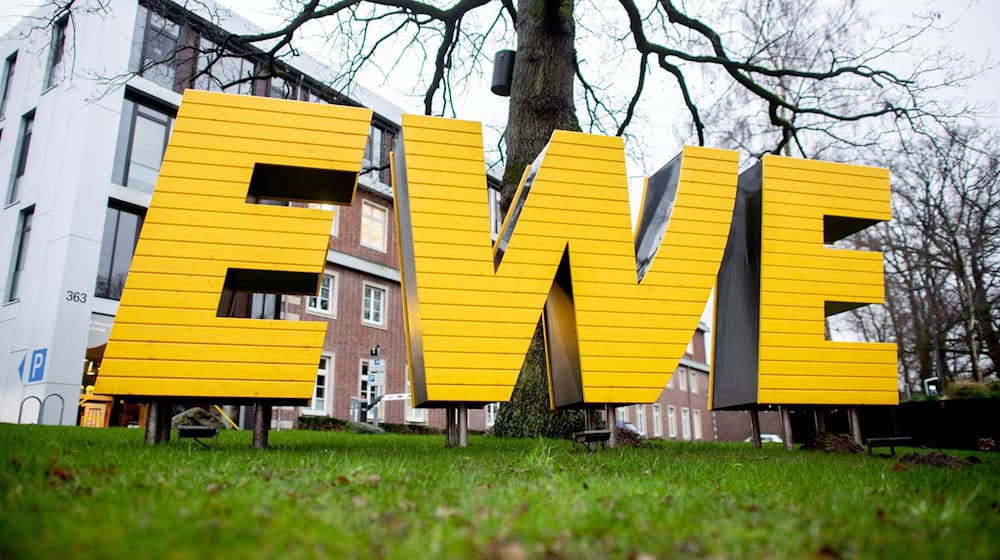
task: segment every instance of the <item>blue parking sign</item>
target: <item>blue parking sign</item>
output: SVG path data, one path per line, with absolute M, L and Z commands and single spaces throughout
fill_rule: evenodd
M 30 368 L 28 373 L 27 382 L 39 382 L 43 380 L 47 354 L 47 348 L 35 349 L 31 356 Z

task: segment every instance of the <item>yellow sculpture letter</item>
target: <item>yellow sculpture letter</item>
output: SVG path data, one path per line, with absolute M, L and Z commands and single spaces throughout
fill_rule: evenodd
M 662 390 L 691 337 L 714 282 L 727 235 L 736 188 L 738 156 L 735 152 L 689 147 L 649 181 L 636 236 L 632 234 L 622 139 L 558 131 L 524 177 L 495 245 L 491 244 L 481 127 L 479 123 L 406 115 L 394 165 L 408 347 L 415 404 L 508 401 L 543 307 L 552 407 L 591 403 L 653 402 Z
M 144 396 L 199 396 L 303 400 L 310 399 L 327 323 L 234 318 L 230 312 L 235 294 L 249 292 L 316 294 L 325 263 L 333 212 L 315 209 L 257 204 L 274 199 L 351 204 L 371 119 L 371 110 L 187 90 L 184 96 L 132 263 L 96 387 L 99 393 Z
M 882 253 L 841 249 L 825 246 L 872 225 L 891 218 L 889 170 L 766 155 L 761 163 L 741 175 L 737 211 L 719 279 L 711 399 L 712 408 L 740 408 L 750 404 L 828 404 L 832 405 L 897 404 L 898 398 L 895 344 L 837 342 L 826 339 L 824 317 L 884 300 Z

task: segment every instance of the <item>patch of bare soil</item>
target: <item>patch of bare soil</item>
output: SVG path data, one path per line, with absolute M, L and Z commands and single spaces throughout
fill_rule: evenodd
M 864 448 L 853 440 L 849 434 L 842 434 L 820 433 L 811 440 L 804 443 L 801 448 L 805 450 L 821 450 L 830 453 L 850 453 L 859 454 L 864 453 Z
M 939 452 L 933 452 L 922 454 L 916 452 L 912 452 L 902 456 L 898 463 L 910 465 L 929 465 L 953 468 L 958 468 L 971 465 L 979 462 L 978 458 L 972 457 L 968 459 L 963 459 L 955 457 Z

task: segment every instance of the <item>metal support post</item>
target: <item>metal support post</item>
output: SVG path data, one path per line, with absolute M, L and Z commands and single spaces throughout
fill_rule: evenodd
M 819 409 L 814 409 L 813 411 L 816 433 L 818 435 L 826 432 L 825 423 L 825 410 Z
M 779 406 L 779 412 L 781 417 L 783 436 L 783 438 L 785 449 L 791 451 L 793 448 L 792 426 L 791 421 L 790 412 L 787 406 Z
M 462 403 L 458 407 L 457 411 L 458 415 L 458 439 L 457 446 L 464 448 L 468 446 L 468 409 L 466 404 Z
M 455 414 L 455 408 L 451 406 L 446 406 L 445 409 L 446 423 L 445 427 L 446 447 L 453 447 L 456 443 L 456 434 L 457 430 Z
M 617 431 L 615 411 L 615 406 L 608 404 L 605 408 L 606 421 L 610 434 L 608 441 L 607 446 L 613 448 L 617 446 Z
M 862 443 L 860 421 L 857 408 L 851 406 L 848 410 L 848 415 L 851 435 L 854 442 L 861 446 Z
M 752 442 L 755 449 L 761 449 L 762 445 L 761 440 L 761 432 L 759 414 L 758 408 L 754 407 L 750 409 L 751 431 Z
M 256 449 L 263 449 L 268 447 L 269 432 L 271 419 L 271 406 L 265 400 L 261 399 L 255 402 L 254 411 L 253 438 L 253 447 Z
M 171 425 L 171 411 L 172 407 L 169 402 L 161 399 L 155 399 L 150 402 L 146 420 L 146 428 L 145 441 L 147 445 L 155 445 L 168 442 L 170 437 Z
M 158 443 L 158 429 L 160 404 L 158 400 L 154 400 L 149 403 L 146 419 L 145 443 L 148 445 L 154 445 Z

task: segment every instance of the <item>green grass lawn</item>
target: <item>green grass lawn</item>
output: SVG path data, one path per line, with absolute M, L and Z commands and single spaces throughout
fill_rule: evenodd
M 979 453 L 982 463 L 959 469 L 924 466 L 902 467 L 890 459 L 785 450 L 775 445 L 756 452 L 749 444 L 655 442 L 643 447 L 584 452 L 558 440 L 511 440 L 473 436 L 467 449 L 445 449 L 443 436 L 379 436 L 324 432 L 272 432 L 270 450 L 251 450 L 249 432 L 223 432 L 207 451 L 188 439 L 153 448 L 144 445 L 142 430 L 0 425 L 0 558 L 487 558 L 719 557 L 726 558 L 808 557 L 927 558 L 1000 558 L 1000 455 Z

